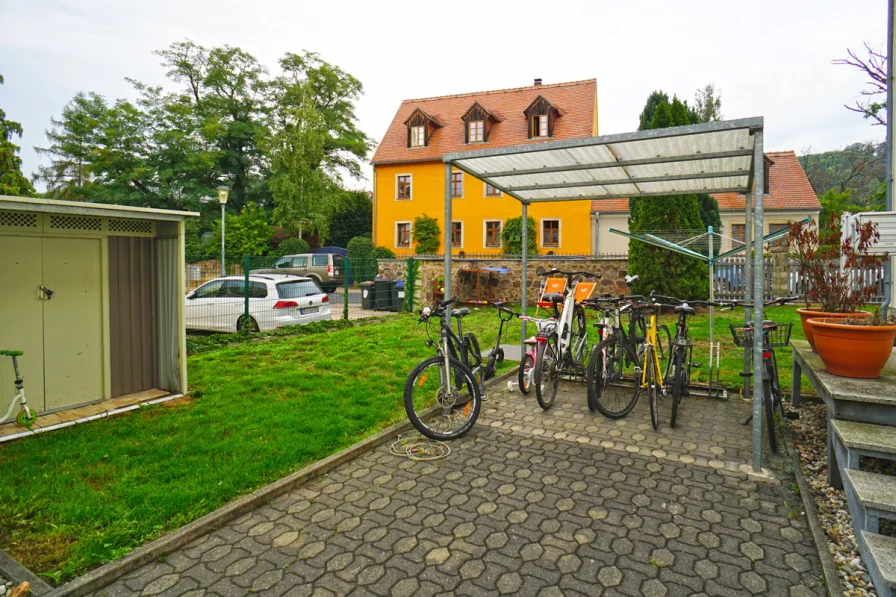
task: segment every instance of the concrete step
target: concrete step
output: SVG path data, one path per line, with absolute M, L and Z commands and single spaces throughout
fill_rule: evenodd
M 896 427 L 885 425 L 880 425 L 832 419 L 831 425 L 838 438 L 847 449 L 862 452 L 863 455 L 889 459 L 896 459 Z
M 896 477 L 887 475 L 858 470 L 847 469 L 843 471 L 846 477 L 862 505 L 867 508 L 876 510 L 893 515 L 885 518 L 896 518 Z
M 859 545 L 865 565 L 867 566 L 879 595 L 883 597 L 892 597 L 896 588 L 896 538 L 880 535 L 866 531 L 862 531 L 856 535 L 860 538 Z

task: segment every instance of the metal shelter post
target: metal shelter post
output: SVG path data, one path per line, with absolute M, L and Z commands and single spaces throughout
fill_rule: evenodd
M 528 277 L 527 273 L 528 257 L 528 204 L 525 202 L 521 202 L 521 222 L 522 226 L 521 237 L 522 242 L 521 269 L 522 282 L 521 295 L 521 313 L 527 316 L 527 297 Z M 522 367 L 526 352 L 525 341 L 527 337 L 527 322 L 523 319 L 521 328 L 522 332 L 521 339 L 521 365 Z
M 762 369 L 762 334 L 764 291 L 764 283 L 763 224 L 764 164 L 763 141 L 763 129 L 754 130 L 754 194 L 755 198 L 754 211 L 754 239 L 753 248 L 754 252 L 753 285 L 753 381 L 753 447 L 753 468 L 755 472 L 762 472 L 762 394 L 763 390 Z
M 444 300 L 448 300 L 452 295 L 452 263 L 451 239 L 452 227 L 452 195 L 451 190 L 452 170 L 452 166 L 451 162 L 445 162 L 445 182 L 444 199 L 445 203 L 444 238 L 444 292 L 443 296 Z M 444 318 L 446 323 L 450 328 L 451 322 L 451 308 L 445 310 Z
M 708 248 L 709 284 L 709 301 L 714 302 L 714 237 L 713 226 L 708 226 L 708 238 L 709 244 Z M 712 358 L 714 339 L 714 309 L 711 304 L 709 308 L 710 316 L 710 342 L 709 359 L 710 395 L 712 392 Z
M 896 88 L 894 66 L 894 52 L 896 52 L 896 8 L 896 2 L 889 0 L 888 5 L 888 37 L 887 66 L 887 103 L 886 172 L 885 211 L 892 211 L 894 207 L 894 171 L 896 171 L 896 154 L 894 154 L 894 139 L 896 139 L 896 112 L 893 108 L 896 103 Z M 881 311 L 884 316 L 888 315 L 892 299 L 896 290 L 893 285 L 893 270 L 894 258 L 892 254 L 885 264 L 884 282 L 885 296 Z
M 744 195 L 745 201 L 745 215 L 744 238 L 745 247 L 744 260 L 744 269 L 743 273 L 744 281 L 744 301 L 749 303 L 752 297 L 752 272 L 751 255 L 750 250 L 752 246 L 752 195 L 748 193 Z M 750 391 L 750 348 L 745 346 L 744 351 L 743 386 L 742 394 L 745 399 L 748 396 Z M 744 324 L 748 323 L 750 319 L 749 309 L 744 309 Z

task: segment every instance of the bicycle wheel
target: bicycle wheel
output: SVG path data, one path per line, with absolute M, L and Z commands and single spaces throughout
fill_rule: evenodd
M 785 414 L 783 403 L 783 392 L 781 391 L 777 368 L 775 351 L 771 351 L 771 358 L 769 362 L 769 368 L 771 387 L 774 404 L 779 407 L 783 417 Z
M 636 404 L 639 394 L 638 379 L 632 389 L 618 384 L 622 378 L 626 357 L 633 363 L 636 357 L 627 345 L 620 345 L 615 338 L 609 338 L 594 346 L 592 350 L 586 376 L 589 410 L 596 411 L 609 418 L 620 418 L 628 414 Z
M 651 421 L 654 430 L 658 430 L 659 425 L 658 414 L 657 391 L 657 376 L 656 365 L 654 361 L 653 346 L 648 346 L 645 352 L 645 376 L 647 387 Z
M 764 379 L 762 380 L 763 388 L 763 406 L 767 423 L 769 444 L 773 453 L 777 453 L 777 445 L 775 429 L 774 406 L 774 398 L 771 379 L 772 377 L 771 363 L 766 359 L 765 364 Z
M 426 437 L 437 440 L 448 440 L 460 437 L 470 430 L 479 416 L 481 405 L 481 397 L 478 386 L 468 368 L 453 358 L 449 359 L 447 370 L 444 356 L 434 356 L 418 364 L 407 379 L 404 391 L 404 404 L 409 419 L 415 428 Z
M 534 381 L 536 397 L 540 407 L 546 410 L 551 407 L 556 397 L 560 381 L 560 368 L 558 338 L 555 333 L 549 336 L 546 341 L 538 343 L 535 364 Z
M 462 362 L 470 371 L 480 390 L 480 393 L 484 395 L 484 385 L 486 374 L 481 352 L 477 339 L 473 333 L 468 333 L 464 335 L 462 353 L 463 357 Z
M 671 379 L 673 360 L 672 339 L 669 328 L 664 324 L 657 325 L 657 351 L 660 361 L 660 365 L 662 369 L 663 379 L 667 381 Z
M 585 339 L 587 335 L 586 318 L 584 307 L 577 303 L 574 308 L 574 312 L 571 324 L 570 348 L 575 351 L 572 355 L 573 360 L 578 364 L 582 363 L 587 349 L 587 342 Z
M 523 394 L 528 394 L 531 386 L 531 371 L 534 366 L 534 359 L 529 353 L 525 353 L 519 368 L 518 376 L 519 388 Z
M 685 372 L 684 367 L 685 353 L 684 348 L 680 347 L 675 352 L 673 359 L 672 379 L 671 383 L 672 387 L 672 400 L 670 422 L 672 428 L 676 428 L 677 413 L 685 381 Z

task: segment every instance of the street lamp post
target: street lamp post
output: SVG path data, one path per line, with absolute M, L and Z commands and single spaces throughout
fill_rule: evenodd
M 226 186 L 222 185 L 217 188 L 218 197 L 221 207 L 221 275 L 226 277 L 225 244 L 225 209 L 230 189 Z

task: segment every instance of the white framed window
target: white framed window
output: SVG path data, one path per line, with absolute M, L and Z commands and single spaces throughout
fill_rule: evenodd
M 470 143 L 484 142 L 484 120 L 471 120 L 468 124 L 468 138 Z
M 412 126 L 410 129 L 410 143 L 411 147 L 423 147 L 426 145 L 425 132 L 425 126 Z
M 395 248 L 411 248 L 411 221 L 396 221 L 395 223 L 394 244 Z
M 560 219 L 541 219 L 541 231 L 540 235 L 541 241 L 541 246 L 544 248 L 559 248 L 561 245 L 561 223 Z
M 396 174 L 396 188 L 395 193 L 396 200 L 410 200 L 412 197 L 412 174 Z
M 484 193 L 486 197 L 499 197 L 503 195 L 501 191 L 495 187 L 487 183 L 484 183 Z
M 452 221 L 452 231 L 451 238 L 452 242 L 451 244 L 452 248 L 463 248 L 464 243 L 463 242 L 464 238 L 463 221 Z
M 500 248 L 503 246 L 502 237 L 503 222 L 500 220 L 485 220 L 483 223 L 483 244 L 484 248 Z

